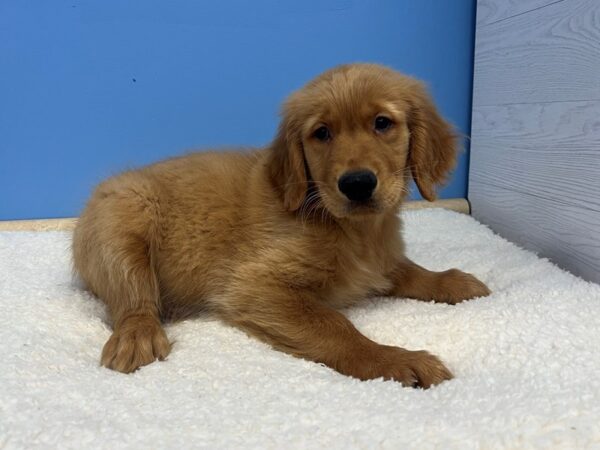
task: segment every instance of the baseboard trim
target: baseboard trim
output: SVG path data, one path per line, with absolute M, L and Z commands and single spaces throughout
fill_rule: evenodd
M 470 213 L 470 204 L 466 199 L 460 198 L 453 198 L 449 199 L 441 199 L 431 202 L 423 200 L 416 201 L 408 201 L 403 205 L 402 209 L 407 210 L 434 208 L 442 208 L 469 215 Z
M 77 218 L 61 218 L 57 219 L 44 219 L 26 220 L 4 221 L 0 221 L 0 231 L 51 231 L 72 230 L 76 224 Z
M 77 218 L 59 218 L 57 219 L 16 220 L 14 221 L 0 221 L 0 231 L 57 231 L 72 230 L 76 224 Z M 451 199 L 443 199 L 432 202 L 424 201 L 409 201 L 403 205 L 403 210 L 410 210 L 432 208 L 443 208 L 466 214 L 470 214 L 470 209 L 468 200 L 457 198 Z

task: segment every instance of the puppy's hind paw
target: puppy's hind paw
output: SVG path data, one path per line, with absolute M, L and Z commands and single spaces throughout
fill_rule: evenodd
M 101 365 L 114 370 L 125 373 L 131 373 L 140 367 L 151 363 L 157 359 L 164 360 L 171 350 L 171 345 L 159 321 L 152 316 L 140 315 L 128 317 L 117 324 L 113 333 L 103 348 L 101 359 Z

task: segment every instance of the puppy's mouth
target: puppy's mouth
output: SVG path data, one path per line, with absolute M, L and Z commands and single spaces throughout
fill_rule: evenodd
M 379 202 L 372 198 L 364 201 L 346 201 L 346 209 L 348 214 L 357 216 L 362 215 L 368 215 L 377 214 L 383 212 L 383 208 Z
M 329 213 L 334 217 L 341 219 L 354 217 L 358 218 L 376 215 L 384 212 L 386 208 L 383 203 L 376 198 L 372 197 L 366 200 L 357 201 L 339 197 L 334 194 L 329 196 L 322 188 L 319 191 L 322 204 Z
M 367 198 L 358 200 L 353 200 L 344 195 L 336 189 L 324 183 L 316 183 L 311 180 L 309 183 L 309 189 L 307 195 L 307 201 L 302 209 L 304 215 L 310 214 L 316 216 L 325 217 L 317 211 L 324 211 L 333 217 L 339 219 L 362 219 L 375 216 L 383 213 L 393 207 L 397 204 L 397 198 L 386 189 L 380 189 Z

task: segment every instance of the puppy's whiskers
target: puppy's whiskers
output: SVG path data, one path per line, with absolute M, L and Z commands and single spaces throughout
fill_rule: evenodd
M 309 192 L 304 201 L 298 213 L 304 230 L 310 220 L 315 220 L 324 223 L 329 223 L 332 219 L 324 200 L 326 193 L 319 189 L 318 190 L 318 185 L 325 185 L 325 182 L 312 180 L 309 183 Z
M 322 205 L 320 195 L 318 189 L 312 189 L 309 193 L 305 199 L 300 209 L 298 214 L 300 219 L 304 230 L 312 214 L 313 215 Z

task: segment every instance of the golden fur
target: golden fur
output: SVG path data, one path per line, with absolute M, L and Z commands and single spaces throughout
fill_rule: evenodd
M 74 266 L 91 291 L 106 303 L 115 329 L 103 350 L 101 364 L 122 372 L 130 372 L 157 359 L 164 359 L 172 349 L 160 321 L 187 316 L 205 308 L 223 320 L 289 354 L 326 364 L 340 372 L 363 380 L 382 377 L 408 385 L 427 387 L 452 377 L 438 358 L 423 351 L 416 352 L 375 343 L 361 334 L 337 309 L 373 295 L 390 295 L 453 303 L 490 293 L 478 279 L 455 269 L 438 273 L 426 270 L 405 258 L 398 214 L 412 176 L 425 199 L 434 200 L 436 186 L 444 182 L 455 161 L 456 139 L 452 129 L 439 115 L 421 83 L 382 66 L 367 64 L 339 66 L 316 78 L 286 100 L 277 136 L 269 147 L 249 152 L 195 153 L 118 175 L 98 185 L 79 221 L 73 237 Z M 369 202 L 354 204 L 338 190 L 338 180 L 343 173 L 359 169 L 369 169 L 377 176 L 377 185 Z M 390 128 L 383 131 L 374 130 L 374 119 L 380 115 L 392 120 Z M 331 135 L 325 140 L 316 139 L 315 130 L 326 125 Z

